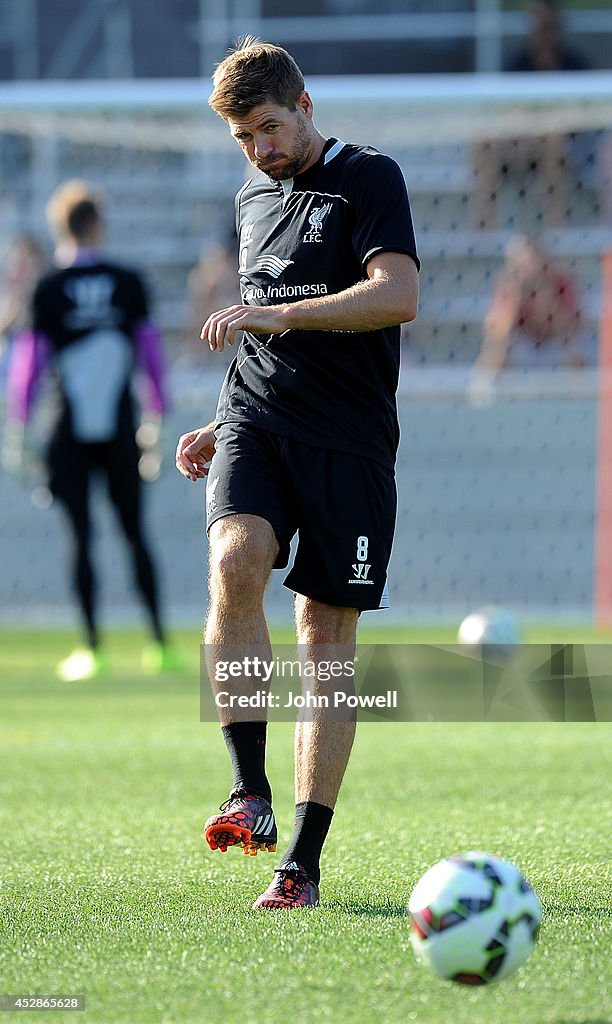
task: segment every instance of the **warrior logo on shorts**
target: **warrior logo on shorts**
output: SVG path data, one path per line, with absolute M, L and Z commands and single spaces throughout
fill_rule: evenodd
M 357 580 L 366 581 L 368 576 L 371 565 L 362 563 L 358 564 L 353 563 L 352 567 L 354 575 Z
M 209 481 L 207 488 L 207 516 L 213 514 L 218 508 L 215 492 L 219 482 L 219 476 L 213 479 L 215 480 Z
M 373 585 L 373 581 L 368 578 L 369 572 L 371 568 L 371 563 L 365 562 L 368 556 L 369 540 L 368 536 L 361 536 L 357 538 L 356 554 L 357 562 L 352 564 L 352 568 L 354 575 L 353 579 L 348 580 L 348 583 L 353 584 Z

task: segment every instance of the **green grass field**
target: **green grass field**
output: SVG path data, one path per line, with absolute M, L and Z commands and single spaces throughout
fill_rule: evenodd
M 610 826 L 605 788 L 610 778 L 610 732 L 602 724 L 362 724 L 324 856 L 321 909 L 312 912 L 267 914 L 248 909 L 267 882 L 277 857 L 210 854 L 201 837 L 201 822 L 226 796 L 230 779 L 225 748 L 215 725 L 199 723 L 197 633 L 178 637 L 190 663 L 187 673 L 147 681 L 138 672 L 138 644 L 134 634 L 114 632 L 108 644 L 115 670 L 103 680 L 70 686 L 55 683 L 51 668 L 71 644 L 67 633 L 0 632 L 1 697 L 0 746 L 0 993 L 86 994 L 84 1014 L 53 1013 L 52 1022 L 245 1022 L 276 1024 L 313 1019 L 340 1024 L 407 1024 L 610 1024 Z M 446 854 L 475 846 L 516 860 L 542 897 L 545 915 L 540 943 L 531 961 L 511 978 L 486 990 L 466 989 L 431 978 L 412 958 L 405 909 L 409 893 L 424 869 Z M 288 836 L 292 820 L 291 725 L 271 725 L 268 763 L 282 839 Z M 44 1013 L 21 1013 L 18 1020 L 40 1024 Z

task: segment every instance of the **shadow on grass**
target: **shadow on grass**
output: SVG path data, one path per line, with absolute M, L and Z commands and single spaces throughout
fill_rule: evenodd
M 405 904 L 398 904 L 386 903 L 382 904 L 350 899 L 343 900 L 325 899 L 322 909 L 358 916 L 383 917 L 407 917 L 407 909 Z M 607 1022 L 580 1022 L 580 1024 L 607 1024 Z

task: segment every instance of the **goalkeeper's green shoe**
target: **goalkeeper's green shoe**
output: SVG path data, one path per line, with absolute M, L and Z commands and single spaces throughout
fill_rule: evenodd
M 177 650 L 169 645 L 155 642 L 145 646 L 142 652 L 141 661 L 142 671 L 148 675 L 158 675 L 167 672 L 179 672 L 184 671 L 185 667 L 184 660 Z
M 88 648 L 77 649 L 57 664 L 55 671 L 57 678 L 64 682 L 71 682 L 86 681 L 94 678 L 105 672 L 108 666 L 105 656 L 99 650 Z

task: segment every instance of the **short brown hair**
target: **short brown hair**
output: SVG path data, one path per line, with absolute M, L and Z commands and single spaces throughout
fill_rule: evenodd
M 77 241 L 81 241 L 101 218 L 104 202 L 102 196 L 84 181 L 74 179 L 62 183 L 50 197 L 46 209 L 47 218 L 54 235 L 61 238 L 70 237 Z
M 208 103 L 216 113 L 226 120 L 244 116 L 255 107 L 270 101 L 295 111 L 298 98 L 305 88 L 303 75 L 293 57 L 283 48 L 260 40 L 250 35 L 237 43 L 235 47 L 217 67 L 213 76 L 214 89 Z

